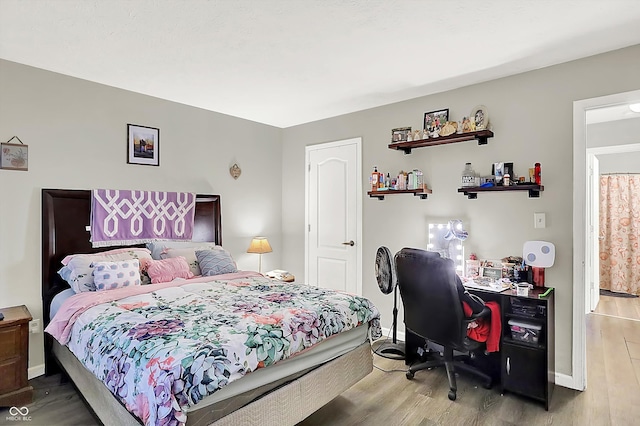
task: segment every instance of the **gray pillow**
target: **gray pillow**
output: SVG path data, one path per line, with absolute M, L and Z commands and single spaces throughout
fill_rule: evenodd
M 237 267 L 229 252 L 223 249 L 221 250 L 197 250 L 196 255 L 202 276 L 211 276 L 237 272 Z

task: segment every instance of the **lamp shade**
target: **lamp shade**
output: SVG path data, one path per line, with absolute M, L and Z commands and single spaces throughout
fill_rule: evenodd
M 247 251 L 247 253 L 256 253 L 260 254 L 272 252 L 272 249 L 266 237 L 256 237 L 253 238 Z

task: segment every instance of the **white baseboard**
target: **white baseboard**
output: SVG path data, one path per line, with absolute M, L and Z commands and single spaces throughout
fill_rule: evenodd
M 387 337 L 392 338 L 392 334 L 393 334 L 392 330 L 389 328 L 381 327 L 382 333 L 383 333 L 383 337 Z M 405 333 L 402 331 L 397 330 L 397 339 L 401 341 L 405 341 Z
M 28 368 L 28 379 L 30 380 L 37 377 L 41 376 L 45 374 L 45 366 L 46 365 L 43 364 L 39 365 Z

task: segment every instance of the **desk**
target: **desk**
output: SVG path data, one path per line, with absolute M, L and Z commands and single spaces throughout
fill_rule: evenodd
M 541 288 L 536 287 L 526 296 L 517 296 L 515 290 L 508 290 L 499 293 L 469 287 L 469 292 L 480 297 L 485 301 L 495 301 L 501 306 L 502 332 L 500 352 L 478 357 L 474 360 L 480 363 L 479 367 L 486 371 L 493 378 L 495 383 L 499 383 L 501 392 L 508 391 L 532 398 L 544 403 L 545 409 L 549 409 L 549 403 L 555 384 L 555 336 L 554 289 L 545 287 Z M 528 323 L 541 328 L 537 343 L 519 341 L 512 337 L 509 320 Z M 406 364 L 412 364 L 420 358 L 418 350 L 425 346 L 424 339 L 406 330 Z M 545 297 L 539 297 L 550 289 Z

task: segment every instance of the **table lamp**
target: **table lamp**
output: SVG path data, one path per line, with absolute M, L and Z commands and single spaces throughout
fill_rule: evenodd
M 262 263 L 261 261 L 263 253 L 268 253 L 273 251 L 266 237 L 254 237 L 251 242 L 249 247 L 246 253 L 256 253 L 260 255 L 259 266 L 259 272 L 262 273 L 261 268 Z

